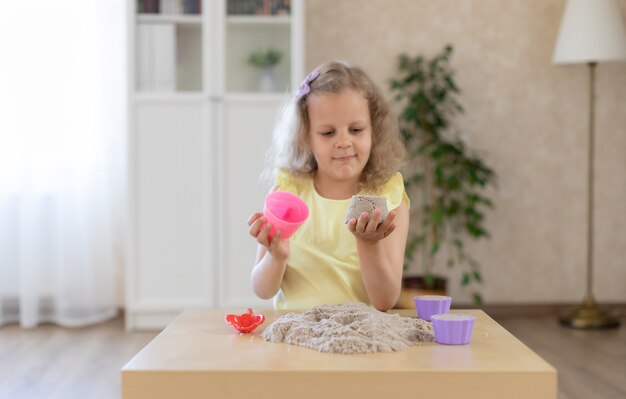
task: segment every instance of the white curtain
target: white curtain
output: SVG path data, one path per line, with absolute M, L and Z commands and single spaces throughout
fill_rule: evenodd
M 98 322 L 115 316 L 118 302 L 117 279 L 123 257 L 124 230 L 126 98 L 126 2 L 122 0 L 53 0 L 1 1 L 0 14 L 0 324 L 18 322 L 25 327 L 33 327 L 42 322 L 52 322 L 66 326 L 79 326 Z

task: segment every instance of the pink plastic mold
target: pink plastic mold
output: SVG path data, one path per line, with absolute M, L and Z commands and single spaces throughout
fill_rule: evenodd
M 263 214 L 267 221 L 272 225 L 272 229 L 269 234 L 270 238 L 274 236 L 279 228 L 282 231 L 281 239 L 285 239 L 291 237 L 300 226 L 305 222 L 308 217 L 309 213 L 308 207 L 300 197 L 291 193 L 284 191 L 273 191 L 266 196 Z

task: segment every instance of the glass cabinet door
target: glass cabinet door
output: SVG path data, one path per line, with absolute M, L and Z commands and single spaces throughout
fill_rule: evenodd
M 135 17 L 136 28 L 135 33 L 135 90 L 139 92 L 199 92 L 203 91 L 202 38 L 202 0 L 136 0 Z
M 288 88 L 291 81 L 291 0 L 226 0 L 225 49 L 225 64 L 226 92 L 285 92 Z

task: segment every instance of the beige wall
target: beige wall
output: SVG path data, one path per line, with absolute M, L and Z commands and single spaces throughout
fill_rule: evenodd
M 497 208 L 489 215 L 488 224 L 492 239 L 471 246 L 471 252 L 483 264 L 485 300 L 492 303 L 580 302 L 585 288 L 586 243 L 588 109 L 588 72 L 585 66 L 556 67 L 550 63 L 565 0 L 521 0 L 504 2 L 500 0 L 306 0 L 306 66 L 308 70 L 329 59 L 345 59 L 364 68 L 385 91 L 395 71 L 397 55 L 401 53 L 433 55 L 449 42 L 456 48 L 453 59 L 466 113 L 457 119 L 457 127 L 465 133 L 470 146 L 480 151 L 499 176 L 499 188 L 492 194 Z M 626 302 L 626 64 L 602 64 L 597 69 L 596 175 L 595 294 L 599 301 Z M 466 294 L 458 288 L 458 276 L 452 274 L 451 295 L 460 301 L 466 301 Z M 622 11 L 626 10 L 626 0 L 620 0 Z

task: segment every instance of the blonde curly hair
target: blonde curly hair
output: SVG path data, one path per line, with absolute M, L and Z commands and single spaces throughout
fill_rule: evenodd
M 296 176 L 311 177 L 316 173 L 318 166 L 309 145 L 309 124 L 307 99 L 311 94 L 322 93 L 337 93 L 350 89 L 360 92 L 367 101 L 372 125 L 372 142 L 370 156 L 361 175 L 359 190 L 376 192 L 398 171 L 405 159 L 405 148 L 398 130 L 397 122 L 382 94 L 378 88 L 362 69 L 340 61 L 332 61 L 322 64 L 314 70 L 319 72 L 319 76 L 309 84 L 310 92 L 303 96 L 291 98 L 283 107 L 277 118 L 273 133 L 273 144 L 268 154 L 269 168 L 264 174 L 266 178 L 273 180 L 279 170 L 285 170 Z

